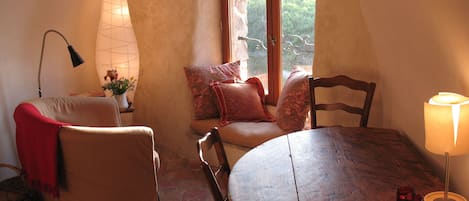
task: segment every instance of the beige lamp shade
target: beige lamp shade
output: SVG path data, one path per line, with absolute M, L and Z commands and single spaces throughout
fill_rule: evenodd
M 444 155 L 446 152 L 454 156 L 469 153 L 469 98 L 455 93 L 440 92 L 439 94 L 431 98 L 428 103 L 424 103 L 425 138 L 425 148 L 432 153 Z

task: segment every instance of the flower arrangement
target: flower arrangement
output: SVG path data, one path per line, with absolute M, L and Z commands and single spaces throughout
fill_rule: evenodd
M 128 90 L 133 90 L 135 87 L 136 79 L 132 77 L 130 79 L 122 77 L 118 79 L 115 79 L 103 85 L 102 88 L 105 90 L 111 90 L 114 96 L 115 95 L 119 95 L 123 94 Z

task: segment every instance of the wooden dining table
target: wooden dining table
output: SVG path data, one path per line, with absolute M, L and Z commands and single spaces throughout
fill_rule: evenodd
M 431 167 L 408 139 L 397 131 L 389 129 L 337 127 L 332 127 L 300 131 L 275 138 L 264 143 L 246 153 L 233 167 L 230 175 L 228 189 L 231 201 L 374 201 L 395 201 L 397 188 L 406 186 L 414 189 L 416 194 L 424 195 L 430 192 L 444 190 L 444 184 L 440 178 L 436 176 Z

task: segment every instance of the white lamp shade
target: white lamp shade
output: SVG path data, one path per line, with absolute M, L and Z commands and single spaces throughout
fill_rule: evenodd
M 447 152 L 451 155 L 460 155 L 469 153 L 469 98 L 453 93 L 440 93 L 430 99 L 429 103 L 424 103 L 425 136 L 425 148 L 433 153 L 443 155 Z
M 138 80 L 139 72 L 139 54 L 135 34 L 132 26 L 127 3 L 127 0 L 103 0 L 101 17 L 100 19 L 96 43 L 96 66 L 101 84 L 105 83 L 104 77 L 108 70 L 114 69 L 117 70 L 119 78 L 123 77 L 128 78 L 133 77 Z

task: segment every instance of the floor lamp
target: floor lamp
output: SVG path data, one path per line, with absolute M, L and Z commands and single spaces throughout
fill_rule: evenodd
M 461 195 L 449 191 L 449 171 L 450 167 L 449 160 L 449 156 L 461 155 L 469 153 L 469 98 L 455 93 L 441 92 L 429 99 L 428 103 L 424 103 L 425 138 L 425 148 L 434 154 L 445 155 L 445 190 L 429 193 L 424 198 L 425 201 L 466 201 L 466 199 Z
M 138 86 L 139 68 L 139 53 L 135 34 L 132 23 L 127 0 L 102 0 L 101 15 L 99 23 L 96 41 L 96 66 L 98 75 L 102 86 L 108 82 L 104 78 L 109 70 L 116 70 L 120 78 L 124 77 L 128 79 L 132 77 L 136 79 L 135 86 Z M 134 94 L 135 91 L 131 91 L 127 94 L 132 102 Z
M 38 94 L 40 99 L 42 97 L 41 84 L 41 74 L 43 57 L 45 44 L 45 40 L 48 33 L 55 33 L 62 37 L 65 42 L 66 42 L 68 50 L 70 54 L 71 60 L 74 68 L 84 63 L 83 59 L 80 56 L 74 49 L 70 44 L 63 34 L 53 29 L 49 29 L 51 30 L 48 30 L 44 33 L 42 41 L 42 46 L 41 50 L 39 66 L 38 73 L 38 78 L 37 76 L 38 82 Z

